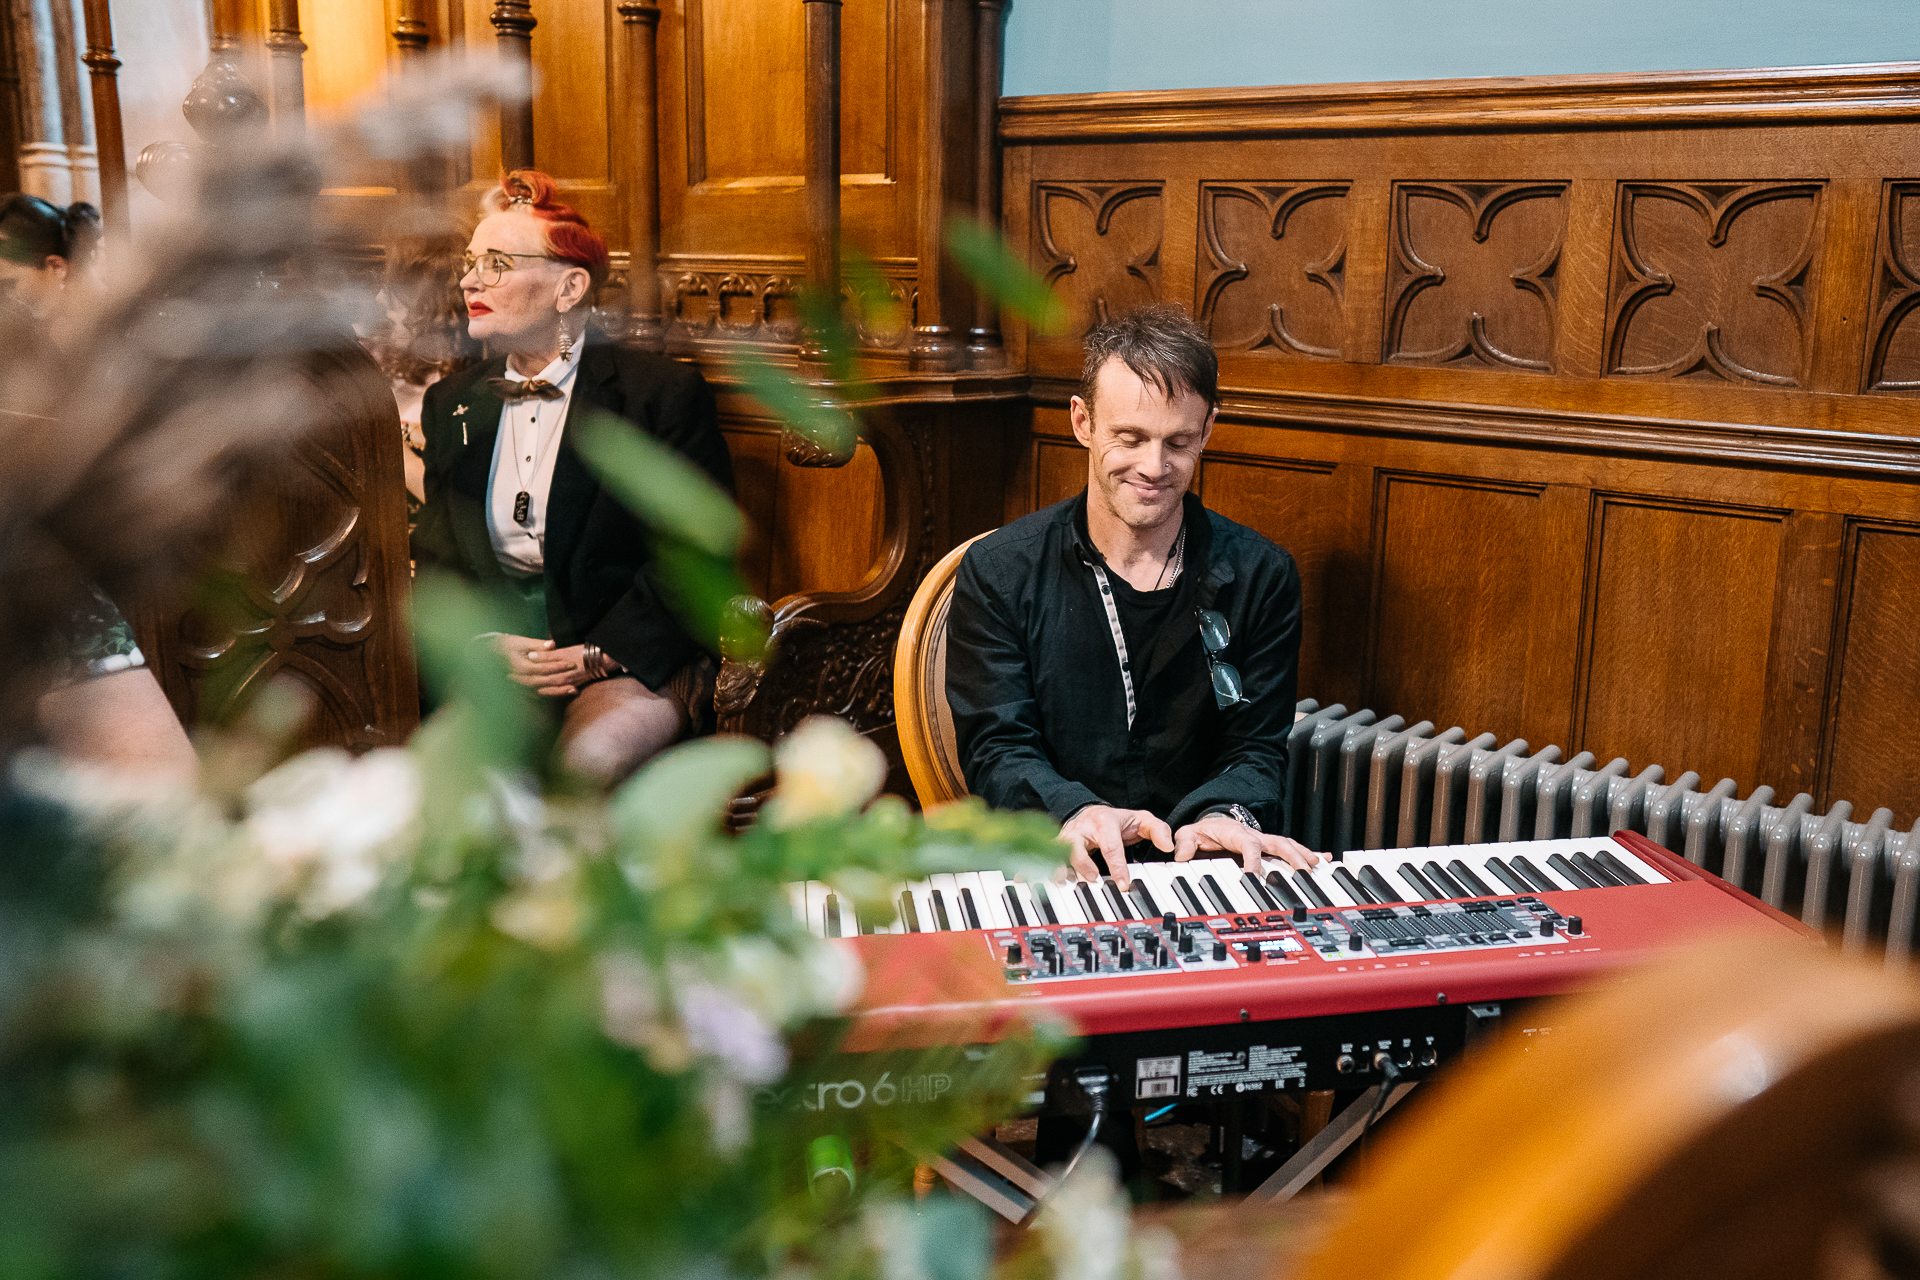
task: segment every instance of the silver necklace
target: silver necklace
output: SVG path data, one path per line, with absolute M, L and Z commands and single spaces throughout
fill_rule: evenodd
M 1185 530 L 1183 526 L 1178 535 L 1160 576 L 1156 578 L 1154 590 L 1160 589 L 1163 579 L 1169 582 L 1177 582 L 1184 565 L 1184 552 Z

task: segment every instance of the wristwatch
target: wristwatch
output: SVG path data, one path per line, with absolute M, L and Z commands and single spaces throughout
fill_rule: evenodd
M 1236 803 L 1228 806 L 1224 812 L 1241 824 L 1257 832 L 1262 831 L 1262 827 L 1252 812 L 1244 806 Z

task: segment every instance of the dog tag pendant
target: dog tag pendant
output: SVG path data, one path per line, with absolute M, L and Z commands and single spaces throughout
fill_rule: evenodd
M 513 509 L 513 518 L 515 522 L 524 525 L 529 524 L 530 506 L 530 493 L 524 489 L 516 493 Z

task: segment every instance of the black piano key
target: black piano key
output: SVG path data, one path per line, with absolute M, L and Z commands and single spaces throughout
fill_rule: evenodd
M 1455 896 L 1449 893 L 1422 874 L 1416 867 L 1409 863 L 1400 865 L 1398 872 L 1402 880 L 1413 889 L 1417 897 L 1423 900 L 1435 900 Z
M 1254 901 L 1268 911 L 1280 911 L 1280 904 L 1267 889 L 1257 876 L 1250 873 L 1242 872 L 1242 883 Z
M 1457 883 L 1467 889 L 1468 893 L 1461 896 L 1477 896 L 1481 897 L 1494 896 L 1494 891 L 1482 880 L 1461 859 L 1453 859 L 1447 864 L 1446 871 Z
M 1580 869 L 1563 855 L 1556 853 L 1548 857 L 1548 867 L 1576 888 L 1603 888 L 1605 883 Z
M 1034 895 L 1034 900 L 1046 924 L 1059 925 L 1061 922 L 1051 899 L 1051 895 L 1047 886 L 1043 884 L 1035 888 Z
M 1626 863 L 1620 859 L 1610 850 L 1604 849 L 1595 854 L 1595 861 L 1605 868 L 1626 885 L 1635 885 L 1649 883 Z
M 1516 856 L 1509 860 L 1509 865 L 1532 884 L 1535 889 L 1544 892 L 1557 891 L 1562 887 L 1537 866 L 1524 856 Z
M 1202 916 L 1211 914 L 1200 902 L 1192 886 L 1184 875 L 1175 875 L 1173 879 L 1174 889 L 1186 908 L 1186 914 L 1190 916 Z
M 1357 903 L 1364 905 L 1378 905 L 1372 894 L 1343 866 L 1336 865 L 1332 871 L 1333 877 Z
M 1300 891 L 1313 905 L 1324 908 L 1332 908 L 1335 904 L 1307 871 L 1297 871 L 1293 878 Z
M 1088 883 L 1083 881 L 1075 881 L 1074 888 L 1089 922 L 1106 922 L 1106 917 L 1101 911 Z
M 1504 861 L 1497 857 L 1488 857 L 1485 864 L 1488 870 L 1506 884 L 1511 891 L 1522 894 L 1532 892 L 1535 887 Z
M 1624 883 L 1610 871 L 1584 852 L 1576 852 L 1571 855 L 1572 863 L 1603 887 L 1617 887 Z
M 1143 911 L 1145 920 L 1158 919 L 1165 914 L 1155 900 L 1143 878 L 1136 878 L 1131 891 L 1136 901 Z
M 824 907 L 824 915 L 825 935 L 830 938 L 842 936 L 837 895 L 830 893 L 826 897 Z
M 1392 903 L 1405 901 L 1400 895 L 1396 893 L 1376 868 L 1371 865 L 1364 865 L 1359 872 L 1359 879 L 1381 903 Z
M 1423 869 L 1427 877 L 1442 891 L 1440 896 L 1447 898 L 1466 898 L 1475 896 L 1474 892 L 1435 861 L 1428 861 Z
M 1129 921 L 1137 919 L 1127 901 L 1126 895 L 1122 894 L 1116 883 L 1109 878 L 1102 881 L 1103 887 L 1115 911 L 1116 921 Z
M 910 891 L 902 891 L 900 895 L 900 917 L 908 931 L 917 933 L 928 931 L 922 927 L 913 895 Z
M 933 906 L 937 925 L 940 931 L 952 931 L 954 927 L 951 922 L 942 891 L 935 889 L 928 892 Z
M 1282 909 L 1290 911 L 1295 908 L 1308 905 L 1295 891 L 1282 872 L 1275 870 L 1267 873 L 1266 879 L 1270 894 L 1281 903 Z
M 1201 876 L 1202 884 L 1207 893 L 1218 905 L 1219 911 L 1230 915 L 1237 910 L 1224 892 L 1211 873 L 1206 873 Z
M 1010 883 L 1004 886 L 1004 893 L 1009 909 L 1010 917 L 1017 926 L 1024 928 L 1029 926 L 1029 922 L 1014 886 Z
M 983 927 L 969 887 L 961 886 L 959 890 L 962 913 L 968 929 L 979 929 Z

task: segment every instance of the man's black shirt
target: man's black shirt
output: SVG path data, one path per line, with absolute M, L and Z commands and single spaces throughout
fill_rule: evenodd
M 1093 802 L 1151 811 L 1177 828 L 1235 803 L 1246 806 L 1268 831 L 1280 829 L 1287 737 L 1293 718 L 1301 621 L 1300 579 L 1288 553 L 1253 531 L 1206 510 L 1192 494 L 1185 497 L 1186 565 L 1177 582 L 1159 592 L 1137 593 L 1109 569 L 1127 641 L 1138 712 L 1129 730 L 1119 660 L 1092 564 L 1103 563 L 1086 532 L 1085 492 L 991 533 L 969 549 L 961 564 L 947 625 L 947 688 L 969 790 L 999 808 L 1044 810 L 1060 821 Z M 1218 609 L 1228 620 L 1232 640 L 1219 657 L 1239 670 L 1248 702 L 1223 709 L 1217 707 L 1196 617 L 1200 608 Z

